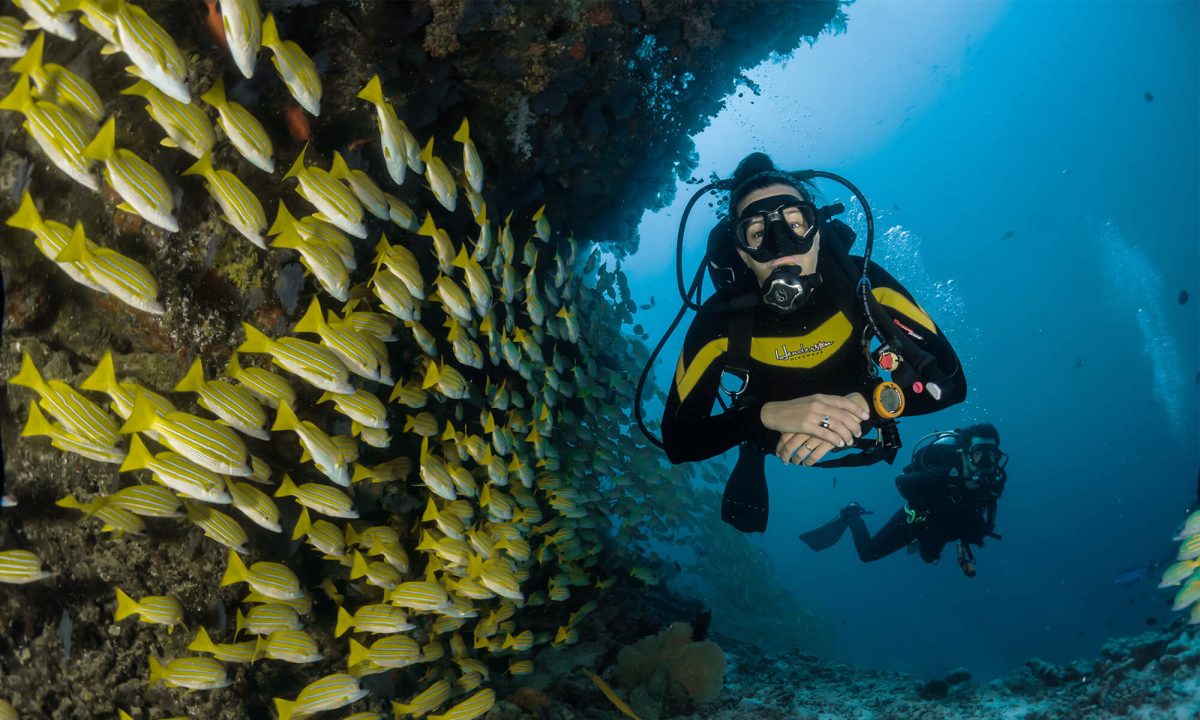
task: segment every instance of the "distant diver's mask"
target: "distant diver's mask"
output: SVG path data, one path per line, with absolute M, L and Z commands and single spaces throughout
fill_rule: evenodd
M 751 202 L 743 211 L 734 228 L 734 244 L 756 261 L 766 263 L 784 257 L 806 254 L 812 250 L 817 234 L 816 212 L 813 205 L 793 195 L 776 195 Z M 773 269 L 762 285 L 761 296 L 763 303 L 777 312 L 784 314 L 793 312 L 803 306 L 823 281 L 819 274 L 803 274 L 801 268 L 795 265 L 782 265 Z
M 994 440 L 986 439 L 977 439 L 968 449 L 967 457 L 971 465 L 980 476 L 987 478 L 998 476 L 1007 463 L 1008 456 L 1000 450 L 999 446 Z

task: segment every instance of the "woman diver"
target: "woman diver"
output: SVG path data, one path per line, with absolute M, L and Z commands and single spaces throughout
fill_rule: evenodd
M 766 525 L 766 489 L 761 460 L 769 451 L 788 464 L 834 466 L 893 460 L 900 441 L 893 420 L 902 412 L 913 415 L 930 413 L 963 401 L 967 388 L 957 356 L 943 333 L 907 290 L 879 266 L 869 262 L 871 239 L 870 211 L 858 190 L 837 176 L 819 171 L 784 173 L 762 152 L 743 158 L 731 180 L 716 185 L 729 191 L 729 213 L 709 235 L 706 267 L 717 292 L 697 307 L 698 311 L 688 331 L 662 417 L 662 446 L 674 464 L 710 458 L 740 444 L 742 452 L 724 497 L 723 518 L 742 531 L 761 531 Z M 869 234 L 865 259 L 848 255 L 855 233 L 831 216 L 842 208 L 816 206 L 810 179 L 829 176 L 848 186 L 866 207 Z M 821 462 L 828 453 L 855 448 L 863 453 Z M 732 402 L 713 414 L 720 389 Z M 874 442 L 862 438 L 874 426 L 881 430 Z M 698 272 L 692 291 L 699 291 L 702 276 Z M 881 380 L 880 369 L 890 372 L 891 380 Z M 728 388 L 730 378 L 740 387 Z

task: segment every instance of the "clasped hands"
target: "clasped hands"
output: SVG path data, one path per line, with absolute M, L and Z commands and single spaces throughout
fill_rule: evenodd
M 862 423 L 870 418 L 869 407 L 864 397 L 856 392 L 842 396 L 815 394 L 784 401 L 766 402 L 760 413 L 764 427 L 783 433 L 775 452 L 785 464 L 801 464 L 811 466 L 822 459 L 830 450 L 851 446 L 862 434 Z

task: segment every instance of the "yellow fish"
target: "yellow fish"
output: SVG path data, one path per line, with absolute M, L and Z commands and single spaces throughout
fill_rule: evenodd
M 381 141 L 386 167 L 391 178 L 398 185 L 403 185 L 406 176 L 409 138 L 411 134 L 397 116 L 393 107 L 383 96 L 381 83 L 378 75 L 374 75 L 359 93 L 357 97 L 370 103 L 375 106 Z
M 222 76 L 218 74 L 216 80 L 209 90 L 201 95 L 201 99 L 218 111 L 218 123 L 235 148 L 247 161 L 267 173 L 274 173 L 273 147 L 268 134 L 260 122 L 242 105 L 227 99 Z
M 168 625 L 168 633 L 173 631 L 174 626 L 182 624 L 183 607 L 178 600 L 169 596 L 148 596 L 136 601 L 116 587 L 117 608 L 114 614 L 114 620 L 118 622 L 132 615 L 137 615 L 140 622 L 146 623 Z
M 266 353 L 271 355 L 276 364 L 320 389 L 335 393 L 348 394 L 355 391 L 349 380 L 349 372 L 339 358 L 330 350 L 320 345 L 296 338 L 285 337 L 273 340 L 249 324 L 242 322 L 247 340 L 237 348 L 238 352 Z
M 64 11 L 69 10 L 61 0 L 14 0 L 13 4 L 25 11 L 33 25 L 62 38 L 72 41 L 77 40 L 77 30 L 69 14 Z
M 388 358 L 388 351 L 383 342 L 372 336 L 357 332 L 351 326 L 340 324 L 329 324 L 324 317 L 319 301 L 315 296 L 306 312 L 293 328 L 293 333 L 312 333 L 318 335 L 323 345 L 331 349 L 351 371 L 366 379 L 390 385 L 394 383 Z
M 263 22 L 258 0 L 224 0 L 221 4 L 221 14 L 226 43 L 236 65 L 245 78 L 251 78 L 254 73 L 257 55 L 263 43 Z
M 320 167 L 305 165 L 304 161 L 307 145 L 301 151 L 283 179 L 296 178 L 299 184 L 296 192 L 319 209 L 318 218 L 329 222 L 355 237 L 366 238 L 366 231 L 363 222 L 363 206 L 351 190 Z
M 346 674 L 331 674 L 311 683 L 301 690 L 295 702 L 278 698 L 274 700 L 280 720 L 287 720 L 316 714 L 322 711 L 340 708 L 366 696 L 369 692 L 359 684 L 358 680 Z
M 134 85 L 121 91 L 122 95 L 133 95 L 143 97 L 147 102 L 147 109 L 151 117 L 168 135 L 160 143 L 168 147 L 178 147 L 194 157 L 199 158 L 210 152 L 216 143 L 216 135 L 209 118 L 198 105 L 190 103 L 183 103 L 167 95 L 144 80 L 138 80 Z
M 5 550 L 0 552 L 0 583 L 15 584 L 24 584 L 44 579 L 55 574 L 47 569 L 40 557 L 31 551 L 23 550 Z
M 113 9 L 117 43 L 134 64 L 131 72 L 148 81 L 167 95 L 185 103 L 191 102 L 191 96 L 186 83 L 187 61 L 171 36 L 140 7 L 124 0 L 111 0 L 105 4 Z
M 483 181 L 483 168 L 481 159 L 473 142 L 470 137 L 468 120 L 464 118 L 460 127 L 454 136 L 454 140 L 463 144 L 463 167 L 466 178 L 472 190 L 476 193 L 482 193 Z
M 149 469 L 157 482 L 189 498 L 211 503 L 223 504 L 231 502 L 231 497 L 227 491 L 224 479 L 218 474 L 193 462 L 178 454 L 169 452 L 152 456 L 139 438 L 135 434 L 131 440 L 128 454 L 118 472 L 128 472 L 140 469 Z
M 125 202 L 118 205 L 119 209 L 139 215 L 146 220 L 172 233 L 179 231 L 178 224 L 173 214 L 174 204 L 171 192 L 166 182 L 154 167 L 131 151 L 115 147 L 115 119 L 110 117 L 90 143 L 83 150 L 83 156 L 105 162 L 105 176 L 109 183 Z
M 173 450 L 196 463 L 218 473 L 243 477 L 252 475 L 247 447 L 235 431 L 218 423 L 183 412 L 159 415 L 152 403 L 143 395 L 139 394 L 129 418 L 119 431 L 124 434 L 152 430 L 158 433 L 161 441 Z
M 38 99 L 76 110 L 82 117 L 97 123 L 104 114 L 103 104 L 93 85 L 61 65 L 52 64 L 42 65 L 42 59 L 44 44 L 44 34 L 40 33 L 30 45 L 26 54 L 9 68 L 13 72 L 30 75 L 37 89 Z
M 0 16 L 0 58 L 10 59 L 22 57 L 28 50 L 28 46 L 24 43 L 25 35 L 21 22 L 15 18 L 8 16 Z
M 268 12 L 262 28 L 262 44 L 273 51 L 272 61 L 292 96 L 304 109 L 314 116 L 319 116 L 322 91 L 321 81 L 315 64 L 299 45 L 292 41 L 282 39 L 278 33 L 274 16 Z
M 88 133 L 81 120 L 75 115 L 51 103 L 35 100 L 31 95 L 29 76 L 21 76 L 10 93 L 0 100 L 0 109 L 21 112 L 27 121 L 22 125 L 53 164 L 70 177 L 91 190 L 99 190 L 99 184 L 90 171 L 90 161 L 83 153 L 88 144 Z
M 182 687 L 194 690 L 202 690 L 222 688 L 231 684 L 221 663 L 211 657 L 198 657 L 178 658 L 169 662 L 164 668 L 153 655 L 150 659 L 150 676 L 149 683 L 151 687 L 160 682 L 169 687 Z
M 447 210 L 452 212 L 456 209 L 457 187 L 450 172 L 442 160 L 433 154 L 433 138 L 431 137 L 422 151 L 420 157 L 425 166 L 425 176 L 436 199 Z
M 208 192 L 218 204 L 222 212 L 222 218 L 253 244 L 263 249 L 267 247 L 263 237 L 264 232 L 267 228 L 267 220 L 261 203 L 257 196 L 232 172 L 214 168 L 211 163 L 211 156 L 206 153 L 194 164 L 182 172 L 182 175 L 200 175 L 205 179 Z
M 241 582 L 245 582 L 256 591 L 270 598 L 283 601 L 299 599 L 304 596 L 297 577 L 286 565 L 274 562 L 257 562 L 247 567 L 238 555 L 231 550 L 227 557 L 228 561 L 226 570 L 220 582 L 221 587 Z
M 369 212 L 382 220 L 390 220 L 388 201 L 383 192 L 367 174 L 360 170 L 349 168 L 339 152 L 335 151 L 330 173 L 335 178 L 345 183 Z

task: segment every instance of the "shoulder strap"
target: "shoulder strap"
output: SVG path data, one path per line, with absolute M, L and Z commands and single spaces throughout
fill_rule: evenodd
M 749 387 L 750 379 L 750 354 L 756 304 L 729 313 L 728 344 L 725 360 L 725 371 L 740 378 L 743 383 L 739 389 L 722 388 L 736 405 Z

